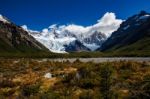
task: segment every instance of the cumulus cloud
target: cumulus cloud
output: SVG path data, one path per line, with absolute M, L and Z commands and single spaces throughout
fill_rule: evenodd
M 121 20 L 116 19 L 116 17 L 115 13 L 109 12 L 111 13 L 107 12 L 100 20 L 98 20 L 99 25 L 104 26 L 112 25 L 114 23 L 120 23 Z
M 75 34 L 76 35 L 81 34 L 85 35 L 83 34 L 87 35 L 96 31 L 104 33 L 106 36 L 110 36 L 112 32 L 116 31 L 119 27 L 120 25 L 123 21 L 124 20 L 118 19 L 117 20 L 115 13 L 110 12 L 106 12 L 108 13 L 105 13 L 103 17 L 97 21 L 97 23 L 93 25 L 85 27 L 83 26 L 74 24 L 64 25 L 57 26 L 56 24 L 50 26 L 48 27 L 52 29 L 53 28 L 54 28 L 58 30 L 59 32 L 67 30 L 68 31 Z
M 82 34 L 83 35 L 90 35 L 90 34 L 95 32 L 96 31 L 103 33 L 107 36 L 110 36 L 112 32 L 116 31 L 120 26 L 120 24 L 124 21 L 120 19 L 117 19 L 115 13 L 110 12 L 106 12 L 108 13 L 105 13 L 103 17 L 98 20 L 97 23 L 90 26 L 86 26 L 86 27 L 80 25 L 72 24 L 64 25 L 60 25 L 54 24 L 49 26 L 48 28 L 45 28 L 41 31 L 45 33 L 51 32 L 54 28 L 58 33 L 61 33 L 67 30 L 68 31 L 76 35 Z M 22 28 L 26 30 L 28 30 L 27 26 L 25 25 L 23 25 Z
M 83 33 L 88 32 L 89 28 L 88 30 L 88 27 L 84 27 L 79 25 L 72 24 L 67 26 L 66 25 L 65 30 L 67 30 L 74 33 Z
M 42 31 L 42 32 L 47 33 L 49 30 L 46 28 L 45 27 Z
M 94 25 L 93 24 L 93 29 L 94 29 L 101 32 L 107 34 L 105 35 L 109 35 L 113 32 L 117 30 L 120 26 L 120 24 L 124 21 L 120 19 L 116 19 L 116 17 L 115 13 L 109 12 L 107 12 L 99 21 L 98 19 L 98 23 Z
M 52 24 L 54 25 L 51 25 L 47 28 L 52 29 L 57 27 L 57 24 Z

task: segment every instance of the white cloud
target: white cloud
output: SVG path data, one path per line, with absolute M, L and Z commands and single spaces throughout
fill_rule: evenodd
M 54 25 L 51 25 L 47 28 L 52 29 L 57 27 L 57 24 L 52 24 Z
M 89 28 L 88 30 L 88 27 L 84 27 L 79 25 L 72 24 L 67 26 L 64 28 L 64 29 L 74 33 L 83 33 L 88 32 Z
M 102 18 L 98 20 L 96 24 L 89 26 L 85 27 L 80 25 L 73 24 L 65 25 L 56 26 L 58 25 L 54 24 L 48 27 L 51 28 L 55 28 L 56 30 L 57 31 L 62 32 L 66 30 L 76 35 L 81 34 L 89 35 L 89 34 L 94 32 L 96 31 L 101 32 L 108 36 L 110 36 L 112 32 L 116 31 L 120 26 L 120 24 L 124 21 L 120 19 L 116 19 L 116 17 L 115 13 L 109 12 L 107 12 Z M 47 32 L 47 31 L 45 28 L 43 32 Z
M 117 19 L 116 20 L 116 16 L 115 13 L 109 12 L 108 12 L 99 20 L 98 21 L 99 25 L 104 26 L 112 25 L 114 23 L 122 21 Z
M 120 19 L 117 19 L 115 13 L 110 12 L 106 12 L 108 13 L 105 13 L 103 17 L 98 20 L 96 24 L 89 26 L 84 27 L 84 26 L 74 24 L 64 25 L 59 25 L 59 26 L 56 24 L 51 25 L 47 28 L 45 28 L 41 31 L 45 33 L 51 32 L 51 30 L 56 29 L 57 32 L 61 33 L 67 30 L 68 31 L 76 35 L 82 34 L 85 35 L 89 35 L 94 32 L 96 31 L 101 32 L 108 36 L 110 36 L 112 32 L 116 31 L 120 26 L 120 24 L 124 21 Z M 22 28 L 26 30 L 28 30 L 27 26 L 25 25 L 23 25 Z
M 63 25 L 59 26 L 59 29 L 63 29 L 67 26 L 66 25 Z
M 120 26 L 120 24 L 124 21 L 120 19 L 116 19 L 116 17 L 115 13 L 109 12 L 107 12 L 99 21 L 98 19 L 98 23 L 94 25 L 93 24 L 93 29 L 94 29 L 101 32 L 107 34 L 105 35 L 109 35 L 113 32 L 117 30 Z
M 45 27 L 42 31 L 42 32 L 47 33 L 48 33 L 49 30 L 46 28 Z

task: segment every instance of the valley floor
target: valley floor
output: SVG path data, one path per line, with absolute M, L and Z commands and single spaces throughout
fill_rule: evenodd
M 61 59 L 57 60 L 51 59 L 20 59 L 0 59 L 0 99 L 7 99 L 5 98 L 14 99 L 71 99 L 132 99 L 142 99 L 142 98 L 146 99 L 150 98 L 150 58 L 145 58 L 97 58 L 99 59 L 90 58 L 85 61 L 85 59 L 75 59 L 65 60 Z

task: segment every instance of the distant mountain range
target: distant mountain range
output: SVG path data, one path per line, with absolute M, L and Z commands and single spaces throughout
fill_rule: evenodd
M 47 29 L 43 30 L 42 32 L 30 30 L 25 26 L 19 27 L 21 26 L 17 26 L 10 21 L 6 18 L 1 15 L 0 16 L 0 51 L 3 52 L 25 52 L 46 51 L 47 53 L 48 49 L 50 52 L 59 53 L 73 52 L 90 51 L 100 51 L 104 52 L 121 53 L 137 53 L 146 54 L 150 52 L 150 14 L 144 11 L 141 11 L 140 13 L 128 18 L 126 21 L 123 21 L 117 20 L 117 25 L 113 28 L 111 32 L 103 32 L 102 29 L 105 28 L 110 28 L 109 26 L 111 25 L 111 29 L 114 23 L 110 24 L 105 27 L 100 23 L 96 23 L 98 24 L 88 27 L 82 27 L 73 25 L 67 26 L 59 26 L 55 25 L 51 26 Z M 102 18 L 105 19 L 106 15 Z
M 76 34 L 72 32 L 65 30 L 60 32 L 60 33 L 56 30 L 52 30 L 54 31 L 42 32 L 38 32 L 28 31 L 30 35 L 31 35 L 37 40 L 47 47 L 50 51 L 58 53 L 62 53 L 76 51 L 80 52 L 81 51 L 93 51 L 97 49 L 97 48 L 101 46 L 101 45 L 107 38 L 108 37 L 104 34 L 100 32 L 98 32 L 96 31 L 90 34 Z
M 122 22 L 122 20 L 118 19 L 116 19 L 116 17 L 114 13 L 106 13 L 96 24 L 89 26 L 85 27 L 78 25 L 73 24 L 67 25 L 55 25 L 57 24 L 52 25 L 47 28 L 43 29 L 44 30 L 40 32 L 31 30 L 26 27 L 28 26 L 22 26 L 24 29 L 25 30 L 37 40 L 47 47 L 50 51 L 58 53 L 61 53 L 75 51 L 81 52 L 79 51 L 94 51 L 102 45 L 105 40 L 106 42 L 107 38 L 111 35 L 111 33 L 117 30 Z

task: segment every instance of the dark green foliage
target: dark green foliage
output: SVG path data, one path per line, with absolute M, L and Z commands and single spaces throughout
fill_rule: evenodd
M 40 99 L 60 99 L 60 98 L 59 94 L 56 93 L 50 89 L 46 92 L 41 94 L 40 95 Z
M 0 87 L 10 87 L 10 88 L 15 86 L 17 85 L 10 80 L 8 79 L 1 79 L 0 82 Z
M 79 97 L 79 99 L 93 99 L 93 95 L 91 91 L 90 90 L 83 92 Z
M 87 89 L 91 89 L 95 86 L 96 82 L 95 83 L 94 79 L 81 79 L 80 82 L 79 86 L 82 88 Z
M 100 91 L 102 95 L 103 98 L 106 99 L 110 99 L 111 95 L 110 94 L 112 83 L 112 76 L 113 70 L 111 66 L 107 64 L 106 64 L 102 66 L 101 65 L 99 76 L 100 74 L 101 79 L 100 84 Z
M 70 83 L 71 81 L 71 80 L 75 79 L 75 73 L 70 73 L 72 74 L 68 74 L 64 76 L 63 83 Z
M 39 86 L 39 84 L 35 84 L 33 85 L 26 85 L 22 87 L 22 93 L 24 96 L 28 96 L 37 94 L 39 91 L 40 84 Z

